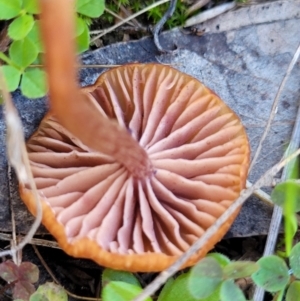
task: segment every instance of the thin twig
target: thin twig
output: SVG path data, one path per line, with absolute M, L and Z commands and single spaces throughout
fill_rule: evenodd
M 81 68 L 83 69 L 84 68 L 113 68 L 121 66 L 119 65 L 113 65 L 97 64 L 89 64 L 85 65 L 79 65 L 76 67 Z M 40 67 L 44 68 L 46 66 L 42 64 L 33 64 L 28 66 L 29 67 L 33 68 Z
M 253 158 L 249 169 L 250 174 L 251 170 L 255 164 L 262 148 L 263 143 L 265 139 L 266 138 L 271 126 L 271 124 L 276 114 L 278 106 L 279 99 L 281 95 L 287 80 L 290 75 L 292 70 L 298 59 L 300 54 L 300 45 L 299 45 L 290 63 L 283 79 L 278 90 L 274 100 L 269 118 L 262 136 L 261 137 L 260 141 Z
M 122 11 L 125 16 L 125 17 L 129 17 L 132 13 L 133 12 L 129 12 L 123 5 L 118 2 L 120 1 L 114 0 L 114 3 L 118 5 L 120 10 Z M 139 27 L 142 25 L 135 19 L 134 19 L 131 21 L 135 24 L 133 25 Z
M 198 1 L 191 6 L 186 10 L 185 15 L 187 16 L 193 13 L 197 10 L 198 10 L 210 2 L 210 0 L 200 0 Z
M 260 200 L 265 204 L 269 206 L 274 207 L 275 205 L 271 199 L 271 196 L 262 190 L 260 189 L 258 189 L 252 194 Z M 298 226 L 300 229 L 300 216 L 297 213 L 296 217 Z M 251 184 L 248 180 L 246 186 L 248 188 L 252 186 L 252 182 Z M 295 180 L 293 181 L 300 184 L 300 180 Z M 282 180 L 279 181 L 282 182 Z
M 108 33 L 114 30 L 125 23 L 131 20 L 148 11 L 155 7 L 156 7 L 170 1 L 171 0 L 162 0 L 154 3 L 136 13 L 127 18 L 115 25 L 106 29 L 101 33 L 95 37 L 91 39 L 91 42 L 93 42 Z
M 254 196 L 255 196 L 265 203 L 265 204 L 269 205 L 274 206 L 274 204 L 271 199 L 270 195 L 260 189 L 259 189 L 255 191 L 254 192 Z M 246 188 L 250 188 L 253 184 L 247 180 L 246 184 Z
M 121 32 L 130 34 L 141 33 L 149 33 L 149 28 L 145 26 L 132 27 L 126 26 L 121 26 L 120 28 L 116 29 L 116 32 Z
M 101 301 L 101 299 L 99 298 L 85 297 L 79 296 L 70 292 L 63 287 L 55 276 L 50 268 L 41 255 L 39 251 L 36 246 L 32 245 L 33 248 L 37 256 L 46 270 L 49 274 L 54 282 L 64 288 L 64 289 L 69 296 L 73 298 L 81 300 L 94 301 Z
M 48 265 L 43 258 L 35 245 L 32 245 L 33 248 L 37 256 L 48 273 L 52 279 L 56 284 L 59 284 L 59 282 L 55 275 L 54 275 L 52 271 L 49 267 Z
M 161 19 L 151 30 L 153 35 L 154 41 L 155 44 L 157 48 L 161 53 L 168 52 L 170 52 L 166 50 L 164 50 L 160 44 L 158 36 L 160 31 L 169 18 L 172 16 L 176 8 L 176 6 L 177 0 L 171 0 L 169 7 Z
M 251 187 L 243 191 L 238 199 L 227 208 L 227 209 L 205 233 L 173 264 L 166 270 L 161 273 L 155 278 L 153 282 L 148 285 L 143 291 L 143 292 L 131 301 L 142 301 L 151 295 L 166 282 L 167 279 L 176 273 L 187 260 L 206 244 L 209 239 L 213 236 L 224 223 L 247 199 L 247 198 L 253 194 L 255 190 L 260 189 L 260 187 L 267 185 L 268 186 L 273 176 L 277 174 L 285 165 L 296 157 L 300 154 L 300 148 L 297 151 L 271 168 Z
M 124 21 L 124 18 L 123 18 L 117 14 L 106 7 L 105 10 L 106 12 L 110 14 L 116 18 L 121 21 Z M 126 21 L 126 23 L 132 26 L 135 26 L 132 22 L 128 21 Z
M 143 33 L 149 33 L 149 28 L 145 26 L 128 26 L 124 25 L 124 26 L 119 27 L 115 29 L 115 32 L 126 33 L 130 34 Z M 101 33 L 104 31 L 102 30 L 93 30 L 95 31 L 90 31 L 90 34 L 96 34 Z
M 217 16 L 224 13 L 229 10 L 233 9 L 236 5 L 236 2 L 234 1 L 226 3 L 225 3 L 212 8 L 212 9 L 207 10 L 196 15 L 191 17 L 192 18 L 187 19 L 184 25 L 184 27 L 188 27 L 199 24 L 216 17 Z
M 36 238 L 34 238 L 28 243 L 34 245 L 35 245 L 52 248 L 59 249 L 61 249 L 58 244 L 57 242 L 53 241 Z M 0 240 L 3 241 L 11 241 L 12 237 L 12 235 L 11 234 L 3 233 L 0 232 Z M 24 239 L 25 236 L 21 235 L 18 235 L 18 239 Z
M 33 194 L 36 204 L 35 203 L 36 211 L 36 217 L 30 229 L 22 241 L 18 245 L 13 247 L 9 250 L 0 252 L 0 257 L 8 255 L 14 256 L 18 251 L 23 249 L 24 246 L 30 242 L 41 223 L 42 217 L 42 210 L 40 200 L 32 174 L 29 161 L 28 155 L 26 150 L 25 141 L 22 124 L 7 88 L 3 74 L 0 69 L 0 85 L 5 106 L 5 120 L 7 128 L 6 139 L 7 153 L 9 164 L 15 169 L 19 182 L 23 184 L 28 184 L 33 192 Z
M 12 203 L 12 180 L 12 172 L 10 164 L 8 164 L 7 170 L 9 185 L 9 191 L 10 209 L 11 218 L 12 228 L 12 237 L 10 241 L 11 241 L 11 247 L 15 247 L 17 244 L 16 231 L 15 216 Z M 17 265 L 21 264 L 20 263 L 19 256 L 15 253 L 13 253 L 12 256 L 13 262 Z
M 88 32 L 92 35 L 100 34 L 101 33 L 105 32 L 105 29 L 102 29 L 98 30 L 91 30 Z

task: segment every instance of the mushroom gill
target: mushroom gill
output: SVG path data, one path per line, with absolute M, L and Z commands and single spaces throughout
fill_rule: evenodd
M 134 177 L 126 167 L 110 156 L 93 151 L 62 127 L 51 113 L 47 114 L 37 130 L 27 142 L 27 146 L 32 170 L 37 187 L 42 199 L 44 213 L 43 223 L 65 251 L 72 256 L 92 259 L 101 265 L 117 269 L 133 271 L 160 271 L 169 266 L 203 234 L 239 195 L 245 184 L 249 160 L 249 143 L 244 129 L 237 115 L 223 103 L 219 97 L 197 80 L 170 67 L 157 64 L 131 64 L 109 70 L 101 75 L 95 84 L 82 89 L 87 101 L 91 102 L 102 116 L 116 120 L 121 127 L 126 128 L 146 152 L 152 165 L 152 173 L 142 178 Z M 194 264 L 199 258 L 203 257 L 226 232 L 239 212 L 236 212 L 211 239 L 206 246 L 187 262 L 186 266 Z M 20 188 L 21 196 L 31 212 L 36 212 L 32 192 L 21 184 Z M 121 142 L 116 148 L 124 147 Z

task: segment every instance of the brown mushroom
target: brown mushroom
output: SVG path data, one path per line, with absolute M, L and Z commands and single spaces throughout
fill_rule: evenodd
M 133 271 L 161 271 L 170 265 L 197 239 L 203 234 L 238 196 L 245 185 L 249 160 L 249 143 L 244 129 L 237 115 L 223 103 L 218 96 L 197 80 L 168 66 L 156 64 L 130 64 L 107 71 L 100 76 L 94 85 L 82 89 L 87 101 L 97 105 L 98 114 L 115 120 L 130 132 L 132 136 L 147 153 L 152 165 L 152 173 L 142 178 L 134 177 L 130 171 L 112 157 L 90 149 L 60 125 L 53 115 L 48 113 L 42 121 L 38 129 L 27 142 L 27 146 L 33 174 L 41 197 L 44 212 L 43 223 L 65 251 L 72 256 L 92 259 L 101 265 L 117 269 Z M 190 266 L 207 253 L 224 235 L 239 212 L 235 213 L 209 241 L 208 244 L 189 260 L 186 266 Z M 22 198 L 31 212 L 35 213 L 35 202 L 31 191 L 21 184 L 20 190 Z

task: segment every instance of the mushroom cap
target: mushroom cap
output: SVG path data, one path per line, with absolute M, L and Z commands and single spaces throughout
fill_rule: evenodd
M 146 272 L 163 270 L 169 266 L 201 236 L 239 195 L 245 185 L 249 162 L 249 145 L 246 133 L 237 115 L 221 101 L 217 95 L 194 78 L 168 66 L 152 64 L 130 64 L 115 68 L 101 74 L 95 84 L 82 89 L 82 93 L 87 94 L 86 100 L 94 104 L 99 113 L 118 122 L 121 126 L 126 128 L 146 151 L 152 164 L 152 174 L 141 179 L 133 177 L 127 169 L 111 157 L 91 150 L 59 124 L 51 112 L 45 116 L 37 130 L 26 143 L 33 174 L 41 199 L 43 210 L 43 223 L 65 252 L 75 257 L 91 259 L 101 265 L 115 269 Z M 238 214 L 238 209 L 200 251 L 191 258 L 183 267 L 192 265 L 205 255 L 225 234 Z M 32 191 L 20 182 L 20 195 L 31 212 L 35 215 L 35 202 Z

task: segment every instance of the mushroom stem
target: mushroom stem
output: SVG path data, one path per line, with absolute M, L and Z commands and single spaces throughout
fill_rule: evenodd
M 46 50 L 44 59 L 46 67 L 50 98 L 51 108 L 59 121 L 62 125 L 85 144 L 89 147 L 95 150 L 114 157 L 119 163 L 123 164 L 134 177 L 142 178 L 150 174 L 151 170 L 151 165 L 147 154 L 125 129 L 121 127 L 115 122 L 103 117 L 80 91 L 77 81 L 77 71 L 75 67 L 77 64 L 74 37 L 75 30 L 74 9 L 75 1 L 47 0 L 40 0 L 41 14 L 41 28 L 42 38 Z

